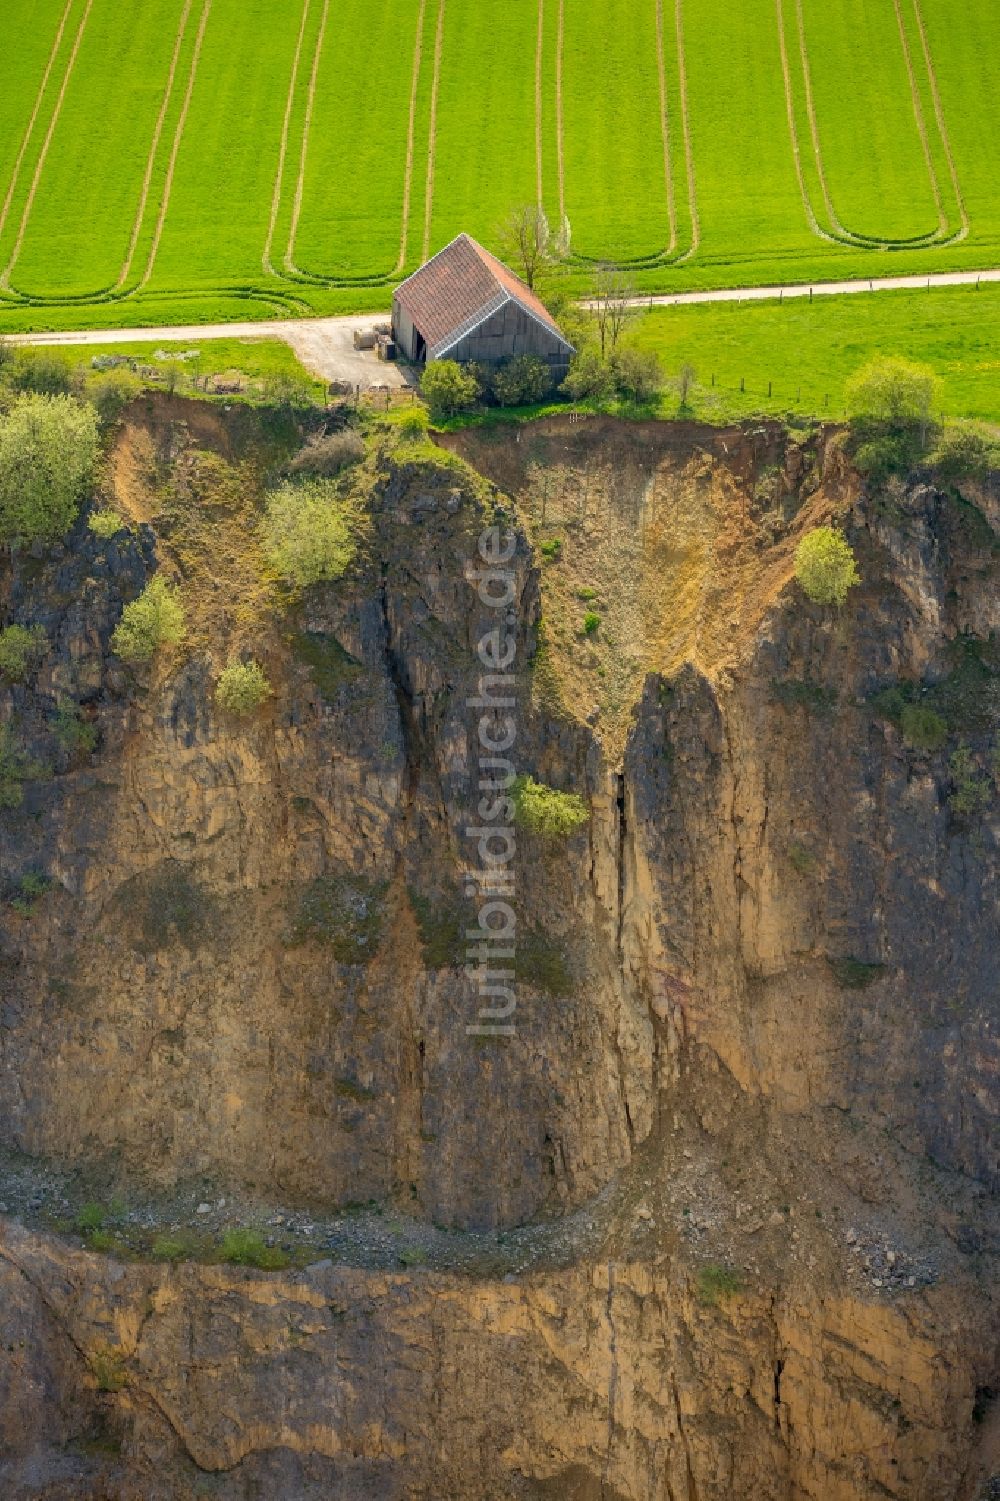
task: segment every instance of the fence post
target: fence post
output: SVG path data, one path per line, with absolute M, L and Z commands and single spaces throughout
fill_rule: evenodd
M 740 389 L 741 393 L 744 393 L 745 389 L 745 378 L 741 376 Z
M 769 379 L 768 386 L 768 397 L 770 398 L 772 394 L 772 383 Z

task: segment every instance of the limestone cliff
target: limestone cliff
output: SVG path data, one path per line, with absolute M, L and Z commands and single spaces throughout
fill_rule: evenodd
M 255 514 L 300 435 L 284 424 L 173 400 L 134 407 L 110 451 L 105 485 L 134 527 L 102 542 L 81 523 L 57 556 L 13 559 L 0 575 L 1 619 L 44 626 L 51 647 L 36 677 L 0 691 L 22 801 L 0 813 L 0 1127 L 7 1220 L 0 1243 L 0 1472 L 11 1497 L 596 1497 L 636 1500 L 972 1501 L 999 1468 L 995 1267 L 998 648 L 997 491 L 940 489 L 931 473 L 866 496 L 835 433 L 555 422 L 450 438 L 458 459 L 405 436 L 375 435 L 355 476 L 368 515 L 360 555 L 345 579 L 287 599 L 257 553 Z M 518 838 L 517 1030 L 509 1039 L 469 1034 L 477 1003 L 466 966 L 468 831 L 476 812 L 477 643 L 495 621 L 473 586 L 479 536 L 489 525 L 514 534 L 517 768 L 588 801 L 589 824 L 560 843 Z M 180 579 L 190 610 L 187 648 L 136 675 L 109 651 L 121 606 L 158 566 Z M 840 613 L 806 603 L 790 575 L 802 532 L 831 516 L 847 527 L 864 580 Z M 293 1266 L 273 1273 L 221 1265 L 207 1237 L 177 1266 L 149 1259 L 158 1235 L 199 1221 L 213 1230 L 250 1221 L 287 1246 Z M 264 661 L 276 695 L 250 722 L 227 719 L 212 697 L 216 671 L 243 648 Z M 84 1201 L 119 1199 L 116 1233 L 85 1248 L 70 1233 Z M 948 734 L 933 750 L 908 744 L 901 709 L 933 704 Z

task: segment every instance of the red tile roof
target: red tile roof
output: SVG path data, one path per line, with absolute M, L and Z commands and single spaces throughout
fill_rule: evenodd
M 513 298 L 562 338 L 560 330 L 540 299 L 511 271 L 469 236 L 463 232 L 397 288 L 395 296 L 423 337 L 431 354 L 449 345 Z

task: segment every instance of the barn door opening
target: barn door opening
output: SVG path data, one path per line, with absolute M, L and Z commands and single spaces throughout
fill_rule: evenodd
M 426 341 L 419 331 L 415 329 L 414 361 L 420 364 L 426 360 L 427 348 Z

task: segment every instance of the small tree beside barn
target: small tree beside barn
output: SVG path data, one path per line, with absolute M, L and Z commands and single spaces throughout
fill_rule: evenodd
M 563 381 L 575 351 L 539 298 L 510 270 L 465 233 L 460 235 L 397 288 L 393 301 L 392 330 L 400 357 L 417 364 L 447 359 L 461 363 L 473 362 L 494 371 L 520 356 L 530 355 L 546 364 L 554 384 Z

